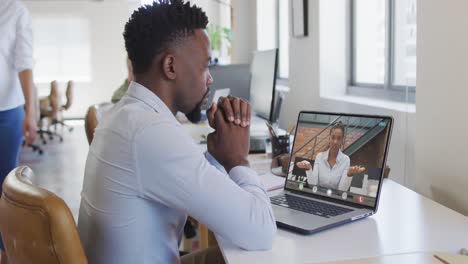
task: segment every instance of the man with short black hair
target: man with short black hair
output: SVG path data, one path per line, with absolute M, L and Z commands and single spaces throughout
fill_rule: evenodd
M 221 99 L 218 105 L 213 104 L 207 113 L 209 124 L 215 131 L 208 136 L 208 151 L 204 153 L 174 117 L 177 112 L 185 113 L 193 122 L 199 119 L 201 105 L 207 102 L 208 87 L 213 81 L 208 69 L 211 54 L 209 38 L 205 31 L 208 20 L 202 9 L 179 0 L 163 0 L 141 7 L 133 13 L 124 30 L 125 44 L 129 58 L 132 62 L 135 80 L 130 85 L 127 93 L 98 125 L 87 158 L 78 225 L 80 235 L 89 263 L 224 263 L 218 247 L 180 257 L 178 250 L 187 214 L 205 225 L 216 234 L 246 250 L 262 250 L 271 248 L 276 226 L 268 196 L 257 175 L 249 166 L 248 159 L 249 141 L 250 105 L 244 100 L 232 97 Z

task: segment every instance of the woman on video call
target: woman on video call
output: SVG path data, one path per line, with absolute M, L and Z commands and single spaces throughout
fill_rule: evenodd
M 337 122 L 331 128 L 329 136 L 329 146 L 328 150 L 317 154 L 313 169 L 311 164 L 306 160 L 296 163 L 297 167 L 301 168 L 306 170 L 307 180 L 310 185 L 318 185 L 325 188 L 336 189 L 343 191 L 348 191 L 351 183 L 352 177 L 355 174 L 364 172 L 366 168 L 359 166 L 350 166 L 350 158 L 340 150 L 344 143 L 345 133 L 345 125 L 341 122 Z

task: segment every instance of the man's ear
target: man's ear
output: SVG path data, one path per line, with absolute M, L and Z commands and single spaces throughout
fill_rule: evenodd
M 165 77 L 170 80 L 174 80 L 176 77 L 176 73 L 175 56 L 171 54 L 168 54 L 164 56 L 162 62 L 162 71 Z

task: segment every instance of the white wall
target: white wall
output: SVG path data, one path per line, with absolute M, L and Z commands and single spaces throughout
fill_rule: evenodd
M 388 163 L 391 169 L 390 177 L 400 183 L 410 187 L 414 187 L 415 163 L 415 114 L 406 112 L 414 112 L 414 107 L 407 107 L 403 104 L 389 104 L 396 110 L 392 110 L 386 107 L 382 107 L 382 102 L 371 100 L 363 100 L 355 97 L 343 96 L 346 87 L 347 77 L 346 36 L 345 32 L 346 22 L 345 10 L 346 0 L 309 0 L 309 36 L 305 38 L 290 38 L 290 65 L 289 82 L 290 92 L 287 97 L 281 113 L 280 125 L 286 127 L 296 121 L 298 112 L 302 110 L 314 110 L 339 112 L 390 115 L 395 118 L 394 130 L 389 152 Z
M 126 54 L 122 35 L 125 22 L 127 21 L 129 14 L 129 5 L 127 0 L 115 0 L 111 1 L 28 1 L 24 1 L 30 12 L 33 20 L 43 16 L 54 17 L 63 17 L 72 16 L 83 17 L 89 20 L 91 27 L 90 31 L 91 49 L 91 70 L 92 78 L 90 83 L 75 83 L 74 104 L 65 116 L 70 117 L 83 117 L 88 106 L 92 104 L 104 101 L 109 101 L 113 92 L 123 81 L 126 77 L 126 66 L 125 62 Z M 39 84 L 40 94 L 47 94 L 49 89 L 49 84 Z M 65 89 L 65 83 L 60 83 L 61 88 Z
M 286 127 L 297 120 L 297 115 L 300 110 L 309 109 L 318 109 L 318 105 L 320 100 L 319 64 L 319 42 L 318 38 L 319 32 L 319 9 L 318 0 L 308 0 L 309 8 L 308 13 L 309 17 L 309 36 L 304 38 L 291 38 L 289 44 L 289 66 L 289 85 L 290 91 L 286 99 L 282 108 L 280 119 L 280 126 Z
M 347 33 L 346 25 L 348 25 L 347 5 L 345 0 L 330 0 L 328 1 L 321 1 L 319 5 L 320 14 L 319 29 L 319 42 L 320 50 L 319 54 L 320 64 L 320 95 L 329 97 L 338 96 L 345 94 L 347 83 Z
M 83 117 L 88 107 L 93 104 L 105 101 L 109 101 L 114 91 L 120 86 L 127 75 L 126 62 L 126 53 L 122 34 L 126 23 L 132 11 L 140 5 L 140 1 L 116 0 L 91 1 L 23 0 L 30 12 L 33 20 L 42 17 L 67 17 L 72 16 L 86 18 L 89 22 L 90 26 L 91 68 L 91 82 L 82 83 L 75 83 L 74 103 L 70 110 L 65 113 L 65 117 Z M 216 24 L 228 27 L 231 19 L 220 15 L 226 16 L 226 7 L 213 1 L 205 0 L 197 0 L 192 2 L 203 8 L 209 17 L 210 23 Z M 50 83 L 37 83 L 40 95 L 47 95 L 50 90 Z M 66 86 L 66 82 L 60 82 L 59 86 L 63 91 Z
M 232 53 L 231 62 L 234 64 L 247 64 L 251 62 L 252 52 L 257 49 L 256 20 L 256 0 L 232 0 L 233 23 L 232 26 L 233 37 L 232 46 Z
M 468 215 L 468 171 L 465 167 L 468 163 L 468 123 L 467 119 L 468 113 L 467 103 L 468 93 L 467 85 L 468 81 L 468 35 L 466 10 L 468 10 L 468 1 L 449 0 L 445 1 L 418 1 L 417 68 L 417 109 L 417 136 L 418 140 L 416 145 L 417 161 L 416 173 L 417 177 L 417 190 L 423 194 L 456 210 Z

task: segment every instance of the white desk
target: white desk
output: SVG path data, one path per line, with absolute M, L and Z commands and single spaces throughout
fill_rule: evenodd
M 406 253 L 443 252 L 456 253 L 463 247 L 468 247 L 468 218 L 428 199 L 390 180 L 385 180 L 383 187 L 379 209 L 376 215 L 359 221 L 332 229 L 313 235 L 306 236 L 279 229 L 271 251 L 245 251 L 218 237 L 218 242 L 225 258 L 227 263 L 312 263 L 334 261 L 391 255 Z M 277 191 L 270 194 L 274 195 Z
M 218 237 L 217 240 L 227 263 L 313 263 L 367 258 L 410 253 L 428 253 L 439 252 L 456 253 L 462 248 L 468 248 L 468 218 L 458 213 L 420 195 L 390 180 L 385 180 L 383 186 L 378 213 L 371 217 L 312 235 L 306 236 L 279 229 L 271 251 L 245 251 Z M 185 126 L 194 139 L 199 141 L 202 135 L 211 132 L 211 128 L 204 124 L 197 125 L 187 124 Z M 268 170 L 268 164 L 262 154 L 249 156 L 252 167 L 262 174 Z M 280 191 L 273 191 L 270 195 L 274 195 Z M 267 177 L 265 174 L 259 177 Z

